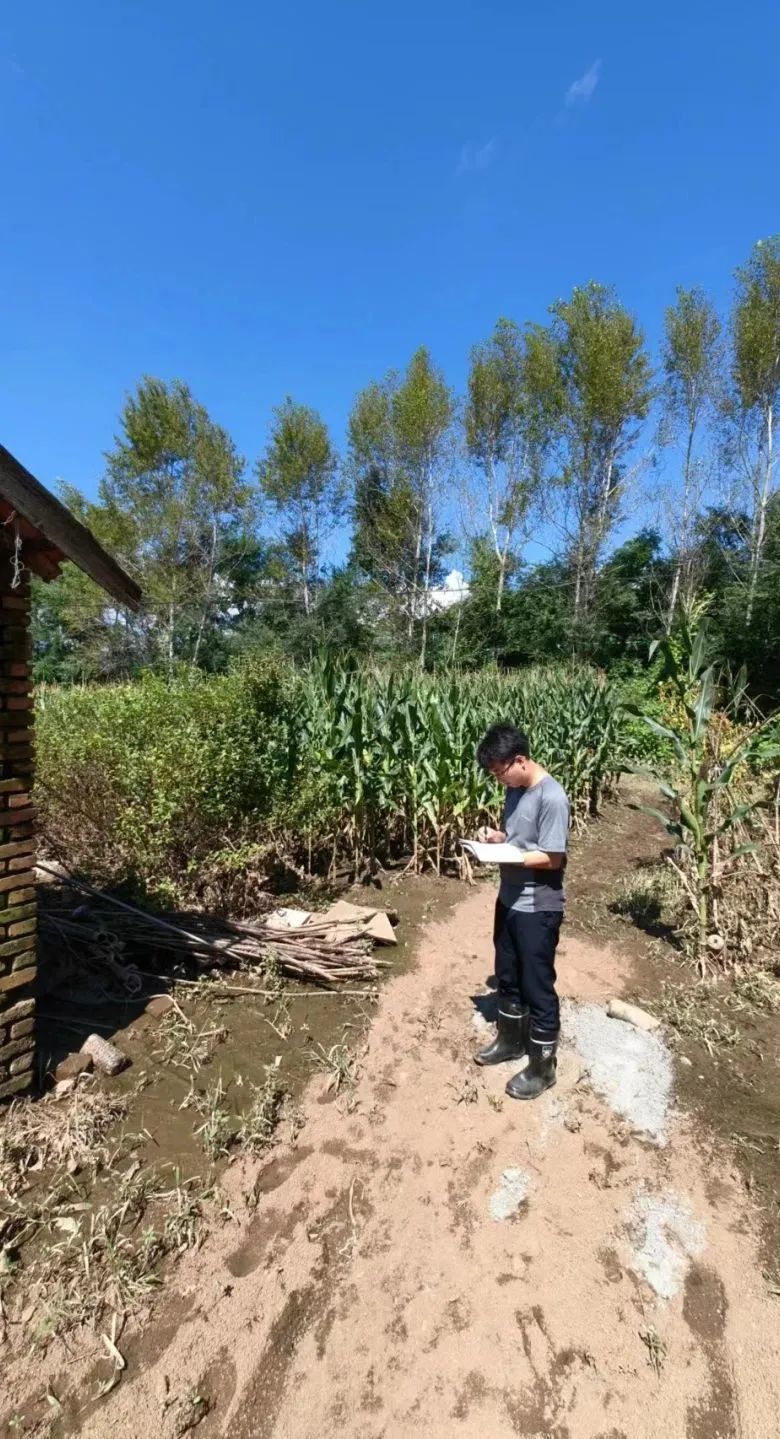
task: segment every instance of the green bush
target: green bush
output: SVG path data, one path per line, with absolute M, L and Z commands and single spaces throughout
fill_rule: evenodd
M 271 814 L 276 794 L 288 783 L 290 758 L 287 718 L 295 685 L 290 672 L 272 663 L 255 661 L 217 679 L 189 672 L 170 681 L 153 675 L 130 684 L 40 690 L 37 697 L 38 790 L 45 835 L 59 854 L 80 868 L 105 877 L 128 879 L 157 890 L 184 891 L 193 872 L 208 854 L 223 847 L 228 839 L 238 844 Z

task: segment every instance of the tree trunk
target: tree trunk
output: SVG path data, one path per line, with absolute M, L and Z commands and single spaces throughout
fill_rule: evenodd
M 409 613 L 407 634 L 411 642 L 414 632 L 414 622 L 416 617 L 419 568 L 422 546 L 423 512 L 420 506 L 415 539 L 415 549 L 411 599 Z
M 682 565 L 682 554 L 679 552 L 675 562 L 672 585 L 665 626 L 665 632 L 668 637 L 671 632 L 679 596 L 681 579 Z
M 212 519 L 212 536 L 207 571 L 206 588 L 191 664 L 192 670 L 197 667 L 209 606 L 213 599 L 213 586 L 216 564 L 217 538 L 217 527 L 216 518 Z
M 427 643 L 429 600 L 433 537 L 433 519 L 432 508 L 429 501 L 427 517 L 426 554 L 425 562 L 424 595 L 420 665 L 424 670 L 427 654 Z
M 456 661 L 457 650 L 462 612 L 463 601 L 458 601 L 457 609 L 456 622 L 455 626 L 451 656 L 451 664 L 454 669 Z
M 766 461 L 758 493 L 758 499 L 753 524 L 753 533 L 751 539 L 751 558 L 748 597 L 746 615 L 746 621 L 748 628 L 752 623 L 757 588 L 765 537 L 767 509 L 771 492 L 773 467 L 773 405 L 767 407 L 765 426 L 766 438 Z
M 508 545 L 499 556 L 499 572 L 497 588 L 496 605 L 496 613 L 500 615 L 502 608 L 502 601 L 505 584 L 508 559 Z
M 168 666 L 171 672 L 173 668 L 175 655 L 174 646 L 175 618 L 175 600 L 172 599 L 169 603 L 167 652 Z

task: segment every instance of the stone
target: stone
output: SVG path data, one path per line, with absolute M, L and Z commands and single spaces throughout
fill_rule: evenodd
M 70 1054 L 55 1067 L 54 1077 L 57 1082 L 76 1078 L 84 1073 L 90 1073 L 95 1065 L 92 1056 L 88 1054 L 75 1052 Z
M 83 1043 L 81 1053 L 92 1057 L 96 1067 L 102 1072 L 112 1076 L 120 1072 L 130 1064 L 129 1058 L 115 1046 L 97 1034 L 91 1034 Z
M 153 996 L 146 1005 L 145 1012 L 151 1016 L 157 1018 L 161 1017 L 168 1013 L 174 1006 L 174 1002 L 171 996 L 162 994 Z

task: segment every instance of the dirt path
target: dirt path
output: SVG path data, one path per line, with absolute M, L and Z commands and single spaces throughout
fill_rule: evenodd
M 155 1324 L 119 1387 L 78 1430 L 93 1439 L 173 1439 L 196 1418 L 198 1439 L 400 1438 L 404 1436 L 535 1436 L 539 1439 L 772 1439 L 780 1410 L 780 1344 L 777 1300 L 767 1295 L 740 1178 L 699 1146 L 684 1118 L 671 1116 L 666 1144 L 654 1144 L 594 1092 L 592 1077 L 571 1043 L 562 1050 L 557 1087 L 532 1105 L 504 1100 L 505 1070 L 481 1072 L 470 1062 L 480 1024 L 471 997 L 484 991 L 492 894 L 480 887 L 425 936 L 416 970 L 389 983 L 376 1014 L 351 1105 L 326 1097 L 318 1079 L 307 1099 L 307 1124 L 294 1149 L 280 1150 L 261 1171 L 253 1213 L 245 1206 L 253 1172 L 235 1165 L 225 1181 L 233 1217 L 176 1271 Z M 563 993 L 580 1002 L 600 1002 L 621 989 L 628 962 L 601 945 L 568 934 L 559 965 Z

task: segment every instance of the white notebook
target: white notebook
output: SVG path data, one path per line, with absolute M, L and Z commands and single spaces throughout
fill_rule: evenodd
M 472 840 L 460 840 L 461 846 L 471 857 L 484 864 L 524 864 L 524 853 L 516 846 L 506 843 L 490 844 Z

